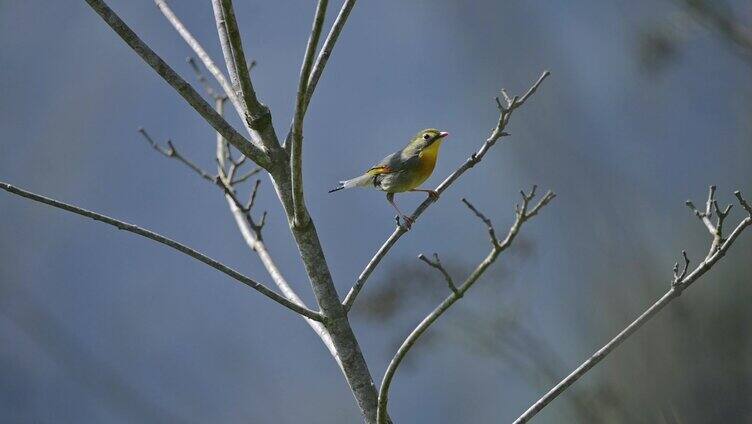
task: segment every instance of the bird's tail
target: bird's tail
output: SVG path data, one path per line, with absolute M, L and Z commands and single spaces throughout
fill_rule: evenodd
M 347 189 L 357 187 L 365 187 L 370 185 L 374 176 L 366 174 L 349 180 L 340 181 L 336 188 L 329 190 L 329 194 L 330 193 L 344 189 Z

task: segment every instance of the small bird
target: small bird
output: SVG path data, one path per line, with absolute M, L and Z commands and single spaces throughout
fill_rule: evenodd
M 409 192 L 424 192 L 434 199 L 438 197 L 438 192 L 431 190 L 417 189 L 433 172 L 437 159 L 440 147 L 444 139 L 450 133 L 432 129 L 424 129 L 414 136 L 406 147 L 386 157 L 368 170 L 365 174 L 345 181 L 340 181 L 337 187 L 328 192 L 331 193 L 339 190 L 357 187 L 373 187 L 386 193 L 387 200 L 395 209 L 404 222 L 404 226 L 409 229 L 414 221 L 414 219 L 403 214 L 394 201 L 394 193 Z

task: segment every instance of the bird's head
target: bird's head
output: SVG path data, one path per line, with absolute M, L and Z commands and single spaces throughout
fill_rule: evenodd
M 424 129 L 414 136 L 409 145 L 412 148 L 419 152 L 432 146 L 438 147 L 443 139 L 449 135 L 449 133 L 434 129 Z

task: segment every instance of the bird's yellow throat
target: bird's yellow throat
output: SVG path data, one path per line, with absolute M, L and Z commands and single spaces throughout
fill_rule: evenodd
M 443 141 L 444 140 L 438 140 L 426 148 L 421 151 L 419 155 L 420 159 L 420 167 L 421 173 L 426 173 L 430 174 L 433 170 L 437 160 L 439 149 Z

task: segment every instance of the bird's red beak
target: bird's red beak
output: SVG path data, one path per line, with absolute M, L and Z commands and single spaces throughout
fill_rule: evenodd
M 443 138 L 449 135 L 449 132 L 440 132 L 439 135 L 440 138 Z

